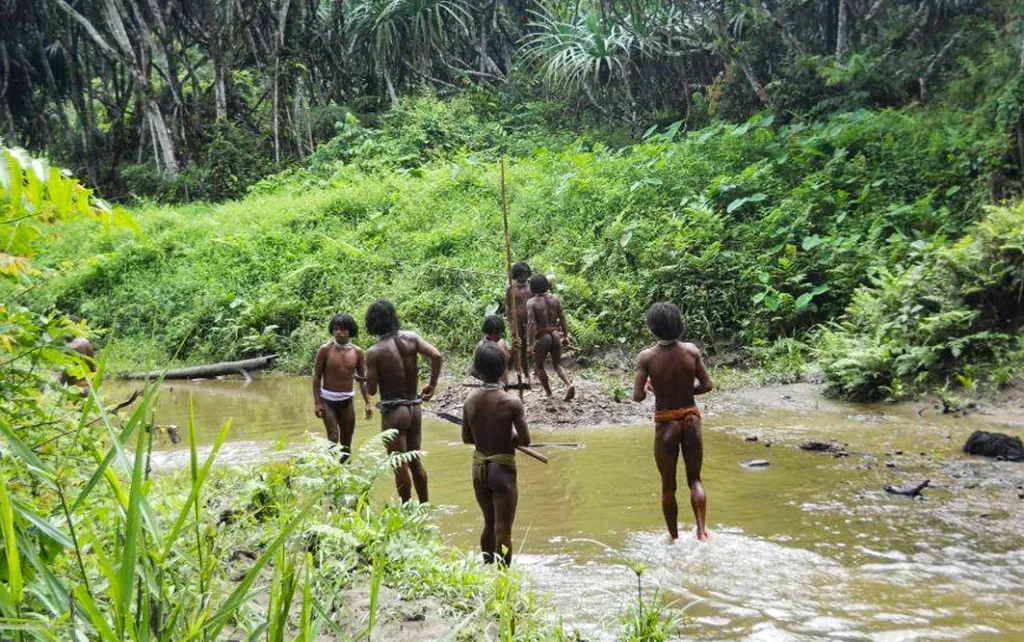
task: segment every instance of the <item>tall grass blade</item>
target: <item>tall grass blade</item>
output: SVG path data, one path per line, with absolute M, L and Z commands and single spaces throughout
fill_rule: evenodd
M 276 553 L 283 545 L 286 539 L 305 519 L 319 500 L 322 493 L 326 491 L 326 487 L 307 502 L 300 512 L 288 522 L 275 539 L 255 562 L 231 594 L 204 625 L 206 635 L 212 639 L 216 639 L 220 632 L 227 623 L 236 613 L 245 600 L 251 587 L 257 576 Z
M 132 475 L 128 509 L 124 533 L 124 546 L 121 552 L 118 595 L 120 599 L 120 609 L 122 616 L 122 623 L 127 622 L 131 607 L 131 602 L 134 595 L 135 578 L 140 522 L 144 497 L 144 480 L 146 431 L 139 428 L 136 441 L 135 459 Z M 123 624 L 119 634 L 124 635 Z
M 311 581 L 313 570 L 312 554 L 307 552 L 304 559 L 303 579 L 302 588 L 302 599 L 299 626 L 299 633 L 294 642 L 312 642 L 313 638 L 311 614 L 311 606 L 312 602 L 311 593 Z
M 99 635 L 102 642 L 121 642 L 115 634 L 97 607 L 92 597 L 83 585 L 79 585 L 73 592 L 76 600 L 85 614 L 88 620 Z
M 7 489 L 7 479 L 0 483 L 0 528 L 5 546 L 7 569 L 7 583 L 12 601 L 18 606 L 23 602 L 23 582 L 19 549 L 19 544 L 16 537 L 13 508 Z
M 216 456 L 225 440 L 231 425 L 230 417 L 223 424 L 206 460 L 193 481 L 190 493 L 171 529 L 165 538 L 160 560 L 162 562 L 166 560 L 187 518 L 192 505 L 198 501 L 200 490 L 214 462 Z M 193 435 L 194 431 L 191 425 L 191 411 L 189 434 Z M 194 436 L 190 436 L 190 441 L 194 441 Z
M 126 442 L 132 431 L 141 423 L 149 409 L 156 390 L 155 385 L 143 395 L 143 401 L 130 416 L 129 420 L 120 433 L 113 436 L 113 445 L 80 492 L 77 498 L 72 504 L 70 512 L 74 513 L 83 504 L 99 481 L 105 477 L 110 465 L 118 454 L 120 446 Z M 110 424 L 104 417 L 106 426 L 112 431 Z

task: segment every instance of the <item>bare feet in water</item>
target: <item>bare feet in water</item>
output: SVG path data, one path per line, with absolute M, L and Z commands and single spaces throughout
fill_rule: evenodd
M 702 529 L 698 528 L 696 532 L 696 537 L 699 541 L 704 542 L 708 541 L 709 537 L 706 528 Z
M 564 401 L 568 402 L 574 399 L 576 393 L 576 389 L 574 385 L 570 384 L 566 390 L 564 397 Z

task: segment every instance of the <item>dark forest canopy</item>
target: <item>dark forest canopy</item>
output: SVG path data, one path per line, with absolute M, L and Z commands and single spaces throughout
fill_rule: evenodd
M 952 79 L 966 83 L 959 93 L 968 102 L 994 95 L 999 102 L 990 110 L 1012 136 L 1022 131 L 1020 0 L 626 0 L 525 2 L 509 0 L 0 0 L 0 137 L 53 157 L 113 197 L 148 193 L 173 198 L 223 198 L 237 195 L 259 177 L 312 153 L 318 143 L 332 137 L 348 112 L 368 120 L 409 92 L 484 89 L 512 104 L 547 100 L 563 123 L 584 117 L 635 128 L 681 121 L 691 129 L 717 117 L 739 120 L 768 109 L 783 117 L 813 117 L 839 109 L 929 103 Z

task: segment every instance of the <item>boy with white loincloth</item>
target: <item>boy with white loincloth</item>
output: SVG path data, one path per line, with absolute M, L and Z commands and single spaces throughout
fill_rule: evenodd
M 329 441 L 341 446 L 343 462 L 350 456 L 355 423 L 353 382 L 359 380 L 360 390 L 364 403 L 366 420 L 372 418 L 372 410 L 365 380 L 365 363 L 363 350 L 349 341 L 359 335 L 355 319 L 348 314 L 339 314 L 330 319 L 329 328 L 332 340 L 320 347 L 316 355 L 312 385 L 316 416 L 322 418 Z

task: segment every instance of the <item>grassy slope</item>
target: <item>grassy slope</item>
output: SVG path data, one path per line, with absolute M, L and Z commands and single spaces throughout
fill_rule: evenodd
M 622 150 L 572 148 L 559 152 L 542 149 L 509 162 L 512 254 L 557 275 L 577 341 L 585 347 L 643 340 L 642 311 L 652 301 L 666 297 L 682 306 L 690 334 L 710 346 L 765 345 L 781 337 L 799 336 L 818 323 L 838 316 L 871 268 L 893 266 L 912 257 L 914 241 L 959 236 L 980 214 L 987 178 L 998 162 L 1002 137 L 970 135 L 958 113 L 906 110 L 842 114 L 823 124 L 777 128 L 762 120 L 738 126 L 718 124 L 679 140 L 658 137 Z M 496 165 L 456 152 L 449 161 L 438 160 L 410 169 L 362 169 L 350 158 L 319 173 L 301 172 L 271 183 L 242 201 L 215 206 L 152 207 L 135 210 L 145 237 L 103 236 L 81 226 L 63 231 L 51 251 L 60 260 L 104 253 L 94 265 L 54 284 L 45 297 L 117 332 L 113 363 L 122 367 L 165 363 L 175 354 L 185 363 L 213 361 L 273 350 L 284 352 L 286 368 L 306 369 L 330 315 L 343 309 L 358 316 L 376 296 L 394 300 L 404 320 L 446 349 L 464 349 L 476 335 L 480 318 L 502 299 L 504 258 Z

